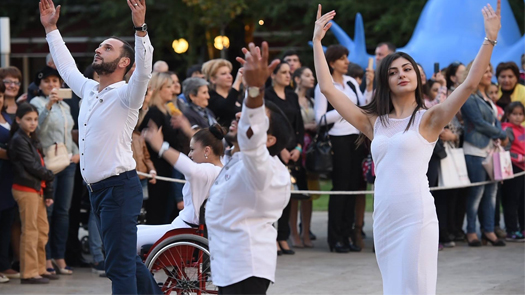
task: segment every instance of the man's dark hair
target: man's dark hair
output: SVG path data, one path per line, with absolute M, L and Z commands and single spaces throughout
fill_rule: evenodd
M 197 64 L 190 66 L 187 71 L 186 76 L 188 78 L 190 78 L 194 72 L 202 72 L 202 65 L 200 64 Z
M 270 111 L 269 122 L 269 128 L 267 133 L 275 137 L 276 141 L 274 145 L 267 148 L 271 156 L 279 155 L 281 151 L 289 145 L 289 143 L 294 136 L 293 130 L 286 116 L 279 107 L 272 102 L 265 99 L 265 107 Z
M 519 68 L 517 64 L 511 61 L 507 62 L 505 62 L 499 63 L 496 69 L 496 76 L 497 78 L 500 76 L 501 72 L 507 70 L 511 70 L 517 79 L 519 80 Z
M 286 51 L 285 51 L 281 59 L 281 61 L 285 61 L 284 60 L 287 56 L 291 56 L 296 55 L 298 57 L 299 57 L 298 53 L 294 50 L 288 50 Z
M 397 48 L 396 47 L 393 43 L 389 42 L 383 42 L 379 43 L 376 47 L 376 48 L 378 47 L 382 47 L 380 46 L 386 45 L 389 50 L 389 51 L 394 52 L 395 52 Z
M 132 67 L 135 61 L 135 53 L 133 47 L 126 41 L 119 37 L 113 36 L 109 38 L 111 39 L 115 39 L 120 41 L 123 43 L 120 57 L 126 57 L 130 59 L 130 63 L 126 68 L 125 74 L 129 72 L 129 71 Z
M 355 63 L 350 62 L 347 72 L 348 76 L 352 77 L 353 78 L 363 78 L 364 74 L 364 71 L 362 67 Z

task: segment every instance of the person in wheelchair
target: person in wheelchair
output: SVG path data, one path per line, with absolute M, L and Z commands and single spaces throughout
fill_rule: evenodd
M 259 48 L 250 43 L 250 52 L 243 47 L 246 60 L 237 58 L 244 66 L 244 76 L 248 91 L 237 128 L 237 136 L 230 160 L 224 167 L 211 188 L 205 214 L 211 260 L 211 275 L 213 284 L 219 287 L 219 294 L 266 294 L 270 282 L 274 282 L 277 258 L 276 231 L 272 224 L 278 220 L 289 201 L 291 185 L 289 172 L 277 156 L 286 146 L 293 133 L 292 129 L 286 117 L 275 104 L 263 100 L 265 82 L 277 64 L 277 60 L 268 65 L 268 47 L 265 41 L 262 46 L 262 56 Z
M 199 216 L 200 208 L 204 201 L 208 198 L 209 190 L 223 166 L 220 159 L 224 152 L 222 140 L 224 136 L 224 132 L 219 124 L 215 124 L 208 128 L 202 129 L 196 132 L 193 136 L 190 142 L 190 150 L 189 157 L 170 147 L 168 143 L 163 141 L 163 137 L 162 132 L 153 121 L 150 121 L 147 128 L 143 130 L 142 134 L 153 150 L 158 151 L 159 156 L 162 157 L 184 175 L 187 182 L 184 184 L 183 191 L 184 208 L 180 211 L 179 216 L 175 218 L 171 224 L 157 225 L 137 225 L 137 252 L 140 253 L 142 246 L 154 243 L 170 230 L 180 228 L 195 228 L 199 226 Z

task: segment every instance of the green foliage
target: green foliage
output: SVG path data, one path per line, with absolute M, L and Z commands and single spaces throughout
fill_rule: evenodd
M 284 47 L 291 46 L 302 48 L 301 58 L 306 65 L 311 65 L 310 49 L 307 43 L 311 37 L 318 2 L 322 3 L 324 12 L 333 9 L 337 10 L 337 23 L 353 37 L 355 16 L 358 11 L 363 15 L 368 52 L 372 53 L 376 44 L 382 41 L 390 41 L 399 46 L 407 45 L 426 1 L 422 0 L 298 0 L 147 0 L 147 21 L 155 52 L 154 58 L 174 61 L 182 66 L 206 58 L 207 33 L 212 38 L 222 32 L 228 33 L 232 44 L 243 44 L 246 39 L 250 39 L 251 30 L 237 30 L 244 24 L 255 28 L 255 32 L 272 32 L 264 37 L 272 46 Z M 108 36 L 112 35 L 129 36 L 133 35 L 130 12 L 124 0 L 56 0 L 55 3 L 63 6 L 59 26 L 64 36 Z M 11 20 L 12 37 L 43 36 L 38 14 L 38 0 L 2 0 L 0 7 L 0 16 L 9 16 Z M 523 35 L 524 29 L 524 2 L 520 0 L 508 0 Z M 186 37 L 190 45 L 189 52 L 182 55 L 175 54 L 171 48 L 172 40 Z M 338 42 L 329 32 L 324 43 L 329 44 Z M 264 27 L 256 24 L 259 18 L 265 21 Z M 238 49 L 230 49 L 231 55 L 238 54 Z M 286 32 L 291 34 L 274 34 Z

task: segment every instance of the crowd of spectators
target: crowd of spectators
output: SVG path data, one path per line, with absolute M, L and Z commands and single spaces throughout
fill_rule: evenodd
M 22 73 L 15 67 L 0 68 L 0 283 L 29 276 L 37 280 L 28 283 L 41 283 L 75 273 L 71 266 L 84 266 L 79 250 L 78 231 L 81 222 L 88 228 L 92 268 L 104 276 L 103 246 L 92 214 L 79 221 L 80 207 L 89 201 L 77 165 L 79 161 L 77 122 L 81 99 L 74 94 L 68 100 L 60 89 L 66 88 L 49 55 L 45 67 L 38 71 L 28 90 L 21 89 Z M 203 64 L 190 66 L 183 81 L 164 61 L 156 61 L 132 140 L 132 148 L 138 171 L 151 174 L 153 178 L 141 177 L 144 195 L 144 215 L 140 222 L 150 225 L 170 223 L 184 207 L 181 184 L 159 181 L 156 176 L 184 179 L 184 175 L 165 160 L 159 157 L 140 134 L 150 121 L 161 127 L 164 140 L 182 154 L 190 153 L 190 140 L 197 131 L 219 123 L 227 131 L 242 107 L 245 90 L 242 67 L 232 76 L 233 65 L 225 59 L 212 59 Z M 301 63 L 299 52 L 289 51 L 284 53 L 267 84 L 264 98 L 279 107 L 292 126 L 294 133 L 287 147 L 280 152 L 279 158 L 288 167 L 294 188 L 300 190 L 319 190 L 323 178 L 331 181 L 333 191 L 357 191 L 369 189 L 373 183 L 363 175 L 363 165 L 370 156 L 369 143 L 358 144 L 359 131 L 340 116 L 315 85 L 314 71 Z M 431 187 L 438 186 L 440 166 L 444 148 L 463 149 L 469 178 L 472 183 L 491 179 L 481 165 L 494 145 L 499 145 L 510 152 L 514 174 L 525 170 L 525 87 L 523 83 L 525 60 L 522 55 L 521 69 L 513 62 L 504 62 L 487 68 L 482 80 L 459 112 L 441 134 L 429 164 L 428 179 Z M 490 242 L 494 246 L 505 246 L 505 242 L 525 242 L 524 199 L 524 176 L 497 183 L 433 192 L 439 223 L 439 248 L 443 249 L 464 241 L 473 248 Z M 340 253 L 361 251 L 367 234 L 363 230 L 366 195 L 330 195 L 328 205 L 327 249 Z M 310 194 L 294 194 L 278 220 L 277 254 L 294 255 L 294 248 L 312 248 L 316 235 L 310 230 L 313 204 L 320 195 Z M 328 46 L 325 54 L 335 86 L 346 94 L 351 101 L 360 107 L 370 103 L 374 92 L 374 70 L 362 68 L 348 59 L 349 50 L 340 45 Z M 420 67 L 425 107 L 430 108 L 446 100 L 448 95 L 464 80 L 471 66 L 455 62 L 429 77 L 423 74 L 429 72 Z M 327 175 L 307 170 L 305 166 L 306 153 L 320 129 L 329 133 L 333 155 L 333 171 Z M 58 173 L 53 173 L 44 165 L 45 151 L 57 143 L 63 143 L 70 157 L 70 164 Z M 378 45 L 375 52 L 376 66 L 380 66 L 381 60 L 396 49 L 393 44 L 385 42 Z M 96 80 L 96 73 L 88 66 L 85 76 Z M 234 143 L 226 138 L 222 141 L 229 150 Z M 476 224 L 479 218 L 482 236 L 478 238 Z M 503 212 L 505 228 L 499 218 Z

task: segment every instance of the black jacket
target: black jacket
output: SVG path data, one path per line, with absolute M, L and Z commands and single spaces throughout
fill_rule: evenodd
M 29 187 L 38 191 L 41 191 L 41 183 L 42 179 L 46 182 L 46 186 L 44 190 L 44 198 L 49 199 L 53 199 L 53 189 L 52 182 L 54 178 L 54 174 L 42 165 L 40 155 L 37 149 L 39 145 L 34 143 L 32 139 L 20 129 L 15 132 L 9 143 L 8 154 L 11 161 L 13 169 L 13 184 L 17 184 L 22 186 Z

